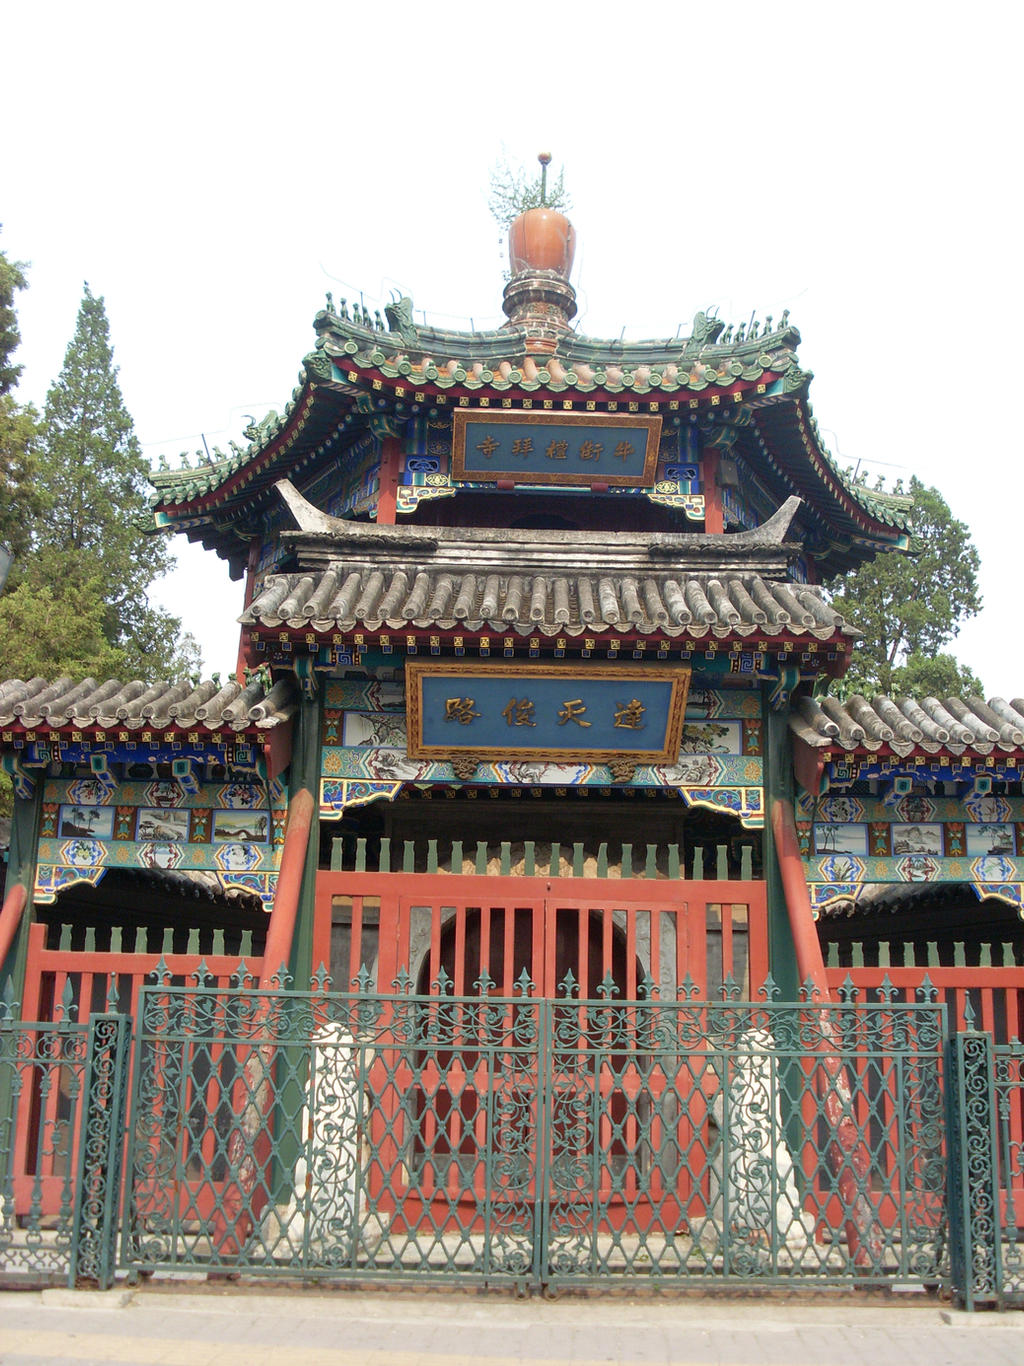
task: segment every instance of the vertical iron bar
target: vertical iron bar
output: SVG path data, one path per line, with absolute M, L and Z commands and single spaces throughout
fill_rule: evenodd
M 991 1036 L 983 1031 L 959 1031 L 951 1036 L 947 1048 L 946 1086 L 949 1145 L 949 1200 L 953 1294 L 966 1310 L 972 1311 L 983 1303 L 1002 1303 L 1000 1204 L 995 1144 L 996 1126 L 993 1044 Z
M 550 1150 L 553 1143 L 551 1094 L 553 1063 L 552 1052 L 554 1033 L 552 1014 L 557 1005 L 552 999 L 537 998 L 536 1003 L 538 1028 L 536 1061 L 537 1103 L 534 1208 L 534 1242 L 533 1287 L 538 1288 L 547 1281 L 549 1273 L 550 1227 Z
M 69 1278 L 72 1287 L 80 1280 L 94 1280 L 100 1290 L 113 1285 L 117 1226 L 117 1214 L 124 1143 L 128 1061 L 131 1020 L 126 1016 L 111 1013 L 92 1016 L 89 1023 L 89 1041 L 79 1146 L 79 1161 Z

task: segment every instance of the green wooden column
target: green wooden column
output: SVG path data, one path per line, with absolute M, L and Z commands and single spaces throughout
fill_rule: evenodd
M 319 845 L 319 802 L 321 719 L 321 697 L 301 701 L 294 737 L 288 797 L 303 789 L 311 792 L 314 802 L 313 815 L 306 855 L 289 967 L 295 990 L 309 989 L 313 972 L 318 965 L 312 963 L 315 895 Z
M 14 799 L 8 872 L 4 889 L 4 897 L 18 884 L 25 885 L 27 898 L 19 932 L 4 963 L 0 964 L 0 993 L 5 991 L 10 980 L 15 999 L 22 999 L 28 943 L 28 926 L 31 921 L 37 857 L 39 820 L 41 807 L 43 782 L 40 773 L 32 797 Z
M 289 802 L 300 791 L 309 791 L 314 798 L 313 813 L 301 882 L 298 906 L 287 971 L 293 979 L 289 989 L 302 992 L 310 988 L 313 970 L 312 955 L 316 881 L 318 867 L 321 698 L 302 699 L 296 719 L 289 776 Z M 296 1122 L 306 1098 L 300 1080 L 308 1063 L 309 1049 L 307 1044 L 284 1046 L 276 1072 L 278 1089 L 275 1098 L 276 1111 L 271 1126 L 278 1137 L 270 1168 L 270 1179 L 274 1202 L 287 1202 L 293 1192 L 293 1172 L 304 1145 Z
M 43 785 L 41 773 L 32 797 L 14 799 L 8 872 L 3 892 L 4 896 L 20 883 L 26 890 L 26 901 L 19 929 L 4 962 L 0 964 L 0 1003 L 7 996 L 19 1003 L 24 1001 L 24 984 L 28 946 L 28 930 L 32 912 L 32 896 L 35 880 L 39 819 Z M 12 1111 L 13 1070 L 6 1065 L 0 1069 L 0 1127 L 4 1127 Z
M 764 700 L 765 734 L 765 793 L 764 868 L 768 915 L 770 970 L 779 987 L 782 1000 L 797 1000 L 800 985 L 795 950 L 780 872 L 770 816 L 773 800 L 780 797 L 792 802 L 794 797 L 794 782 L 787 708 L 780 711 L 773 709 L 766 690 Z

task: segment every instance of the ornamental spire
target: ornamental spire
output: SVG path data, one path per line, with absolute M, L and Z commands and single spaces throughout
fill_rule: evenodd
M 540 152 L 537 157 L 541 168 L 539 191 L 534 188 L 534 207 L 525 208 L 509 225 L 509 249 L 511 277 L 504 291 L 503 309 L 511 324 L 527 331 L 526 352 L 549 354 L 554 352 L 559 335 L 569 329 L 569 321 L 577 312 L 575 291 L 569 281 L 575 250 L 576 234 L 572 224 L 559 208 L 548 203 L 547 170 L 552 158 L 550 152 Z M 555 200 L 565 202 L 559 181 Z

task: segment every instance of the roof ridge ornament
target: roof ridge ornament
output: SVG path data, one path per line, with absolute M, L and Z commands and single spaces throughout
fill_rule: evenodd
M 419 342 L 419 332 L 415 324 L 413 313 L 413 299 L 408 296 L 398 297 L 394 291 L 392 301 L 385 305 L 385 313 L 390 331 L 399 333 L 404 346 L 416 348 Z
M 733 533 L 733 539 L 743 538 L 752 543 L 762 543 L 779 544 L 783 541 L 793 519 L 803 500 L 798 496 L 792 494 L 768 520 L 757 527 L 745 532 Z
M 717 342 L 725 326 L 723 322 L 708 312 L 701 310 L 696 313 L 692 323 L 691 336 L 686 340 L 682 354 L 686 359 L 698 357 L 704 348 Z
M 504 290 L 502 307 L 512 326 L 522 327 L 526 334 L 526 349 L 528 353 L 553 355 L 560 336 L 568 331 L 570 319 L 577 313 L 576 293 L 569 279 L 575 253 L 576 235 L 573 225 L 558 205 L 559 195 L 552 196 L 556 203 L 548 204 L 547 167 L 551 160 L 550 153 L 542 152 L 538 157 L 541 167 L 539 203 L 525 208 L 507 225 L 511 277 Z M 533 197 L 523 194 L 520 201 L 528 204 Z
M 333 538 L 339 548 L 368 549 L 391 547 L 428 554 L 436 550 L 438 543 L 437 537 L 420 531 L 416 528 L 368 526 L 327 514 L 308 501 L 286 477 L 276 481 L 274 487 L 291 514 L 300 532 L 313 535 L 327 535 Z
M 717 545 L 733 550 L 738 550 L 783 544 L 792 522 L 803 501 L 798 495 L 791 495 L 768 520 L 756 527 L 742 532 L 711 533 L 701 535 L 700 540 L 708 546 Z M 680 537 L 665 535 L 652 542 L 649 551 L 651 557 L 667 557 L 678 553 Z M 692 542 L 693 534 L 683 533 Z

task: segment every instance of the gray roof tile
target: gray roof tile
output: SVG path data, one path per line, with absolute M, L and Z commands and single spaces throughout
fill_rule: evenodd
M 877 752 L 885 748 L 902 757 L 916 750 L 930 754 L 988 754 L 996 749 L 1006 752 L 1024 749 L 1024 698 L 985 700 L 977 697 L 939 699 L 931 697 L 918 701 L 909 698 L 877 696 L 869 700 L 855 693 L 843 701 L 830 697 L 802 698 L 790 718 L 790 729 L 809 746 L 816 749 Z
M 148 685 L 143 680 L 97 682 L 91 678 L 76 684 L 65 678 L 52 683 L 42 678 L 0 681 L 0 727 L 18 726 L 29 730 L 54 729 L 69 725 L 77 729 L 143 729 L 268 730 L 288 720 L 298 707 L 295 683 L 285 679 L 269 688 L 260 676 L 244 687 L 233 680 L 222 686 L 211 680 L 199 684 L 160 682 Z
M 517 630 L 521 633 L 570 634 L 634 628 L 640 633 L 696 637 L 777 637 L 785 634 L 823 639 L 856 635 L 813 587 L 801 587 L 798 594 L 790 586 L 748 574 L 666 574 L 530 573 L 484 574 L 418 567 L 350 570 L 336 594 L 332 587 L 343 578 L 343 565 L 336 561 L 318 574 L 272 574 L 240 619 L 244 625 L 322 631 L 415 627 Z

